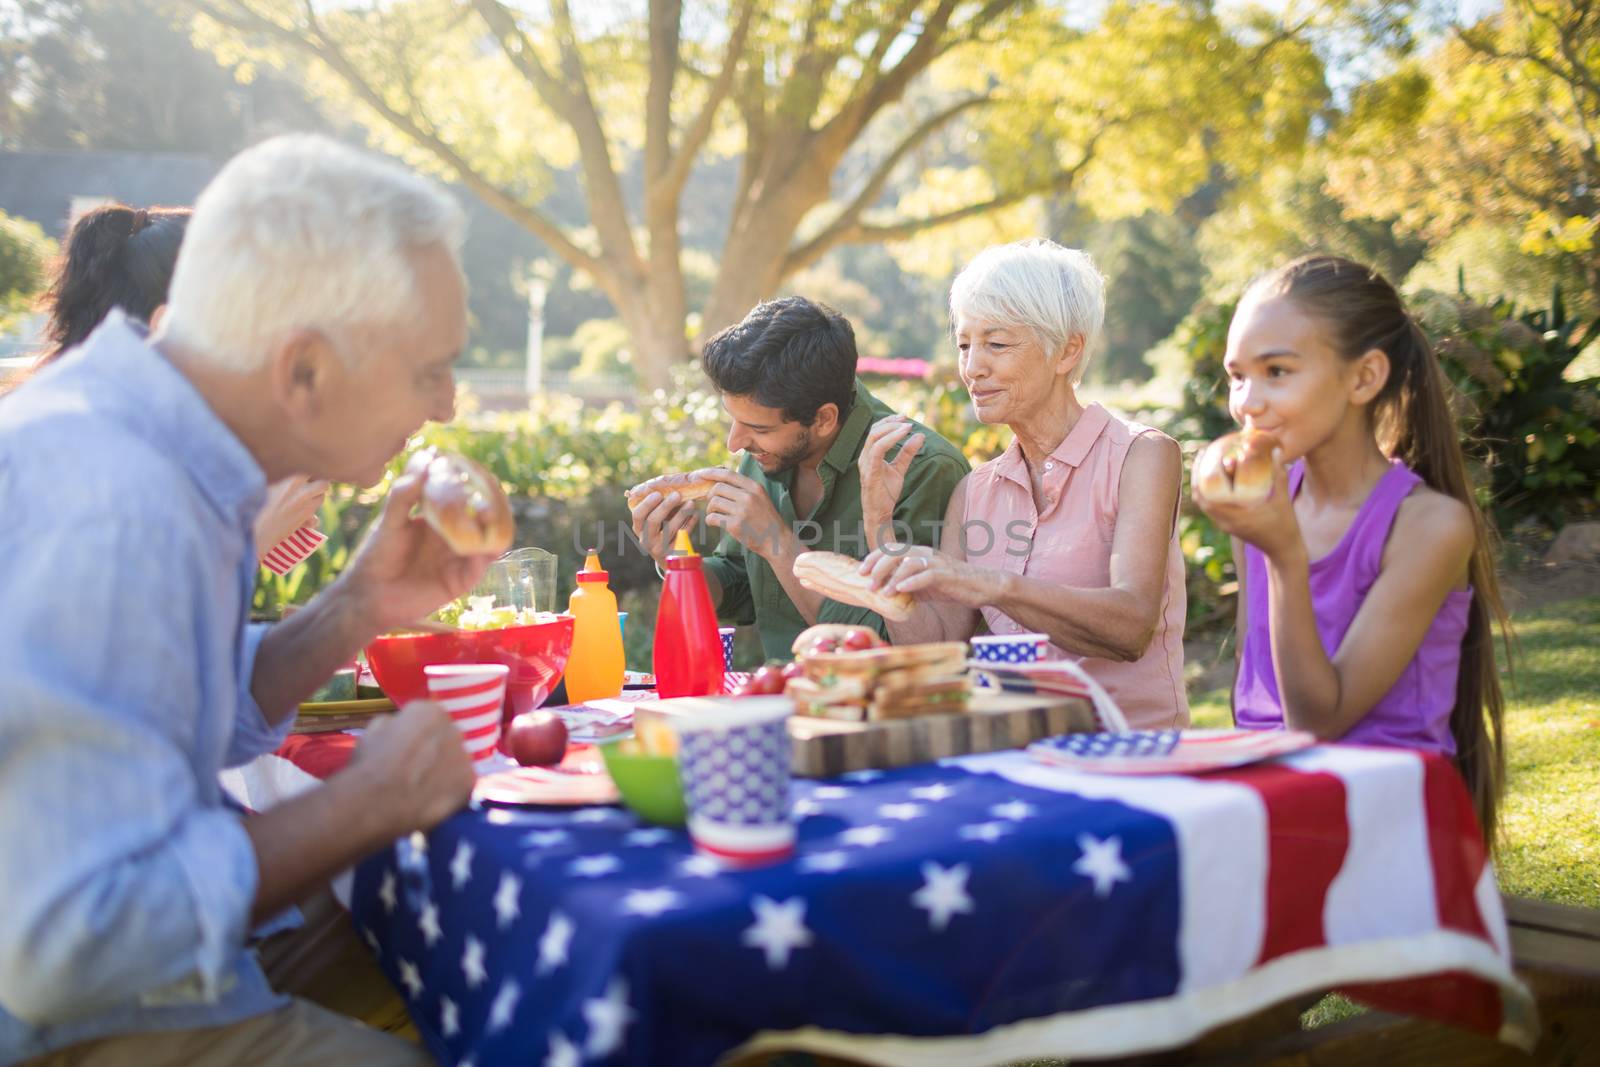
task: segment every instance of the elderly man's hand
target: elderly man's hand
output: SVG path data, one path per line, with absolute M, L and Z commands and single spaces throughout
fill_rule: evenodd
M 333 589 L 348 598 L 366 628 L 379 633 L 420 620 L 440 606 L 467 594 L 482 577 L 495 557 L 491 554 L 460 556 L 454 553 L 427 523 L 411 514 L 422 495 L 425 471 L 399 478 L 394 484 L 378 520 L 372 526 L 351 563 Z
M 352 771 L 365 777 L 393 818 L 394 835 L 430 829 L 466 805 L 477 777 L 458 732 L 441 705 L 431 701 L 412 701 L 396 714 L 376 717 L 355 750 L 350 765 Z

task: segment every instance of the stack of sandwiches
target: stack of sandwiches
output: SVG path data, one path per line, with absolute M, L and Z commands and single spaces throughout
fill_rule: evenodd
M 785 692 L 794 702 L 798 714 L 860 721 L 896 719 L 927 715 L 965 712 L 972 689 L 967 673 L 967 645 L 961 641 L 874 648 L 857 651 L 815 651 L 798 656 L 802 676 L 790 679 Z

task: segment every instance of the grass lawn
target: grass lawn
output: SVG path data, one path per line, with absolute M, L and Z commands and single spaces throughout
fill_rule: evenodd
M 1600 599 L 1591 598 L 1555 603 L 1513 618 L 1518 655 L 1515 674 L 1506 680 L 1508 700 L 1506 721 L 1508 780 L 1502 808 L 1502 837 L 1496 861 L 1501 888 L 1509 894 L 1600 909 Z M 1194 725 L 1211 727 L 1231 725 L 1226 690 L 1216 690 L 1191 696 Z M 1301 1019 L 1307 1028 L 1339 1020 L 1361 1010 L 1343 998 L 1330 995 Z

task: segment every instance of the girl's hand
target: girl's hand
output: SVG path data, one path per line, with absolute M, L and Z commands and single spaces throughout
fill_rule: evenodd
M 293 475 L 268 487 L 266 501 L 254 524 L 255 542 L 258 556 L 264 557 L 270 550 L 301 527 L 315 520 L 328 491 L 329 483 L 321 480 L 313 480 L 303 475 Z
M 1191 495 L 1195 503 L 1223 532 L 1253 545 L 1270 557 L 1282 558 L 1305 550 L 1289 490 L 1286 466 L 1282 463 L 1280 450 L 1273 450 L 1273 479 L 1271 491 L 1265 500 L 1257 503 L 1237 503 L 1209 500 L 1193 488 Z
M 970 608 L 978 608 L 991 601 L 992 597 L 984 571 L 930 547 L 890 544 L 870 553 L 861 565 L 861 573 L 872 576 L 873 587 L 891 595 L 901 593 L 910 594 L 920 601 L 948 601 Z

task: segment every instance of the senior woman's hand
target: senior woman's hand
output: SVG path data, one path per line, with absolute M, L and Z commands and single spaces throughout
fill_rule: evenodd
M 979 608 L 995 599 L 994 572 L 975 567 L 930 547 L 890 543 L 870 553 L 862 563 L 859 570 L 872 578 L 873 587 L 889 594 L 907 593 L 919 600 L 949 601 L 971 608 Z
M 925 435 L 919 432 L 911 435 L 912 424 L 905 416 L 893 415 L 879 420 L 870 430 L 858 459 L 858 469 L 860 473 L 863 523 L 870 537 L 879 531 L 888 532 L 912 460 L 925 443 Z M 903 442 L 893 461 L 886 459 L 889 452 Z

